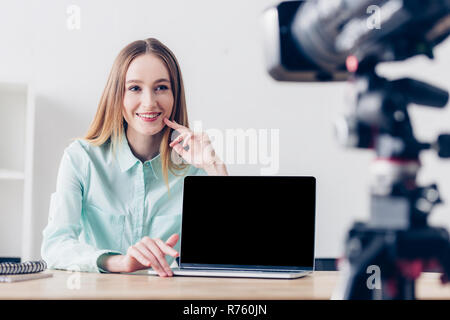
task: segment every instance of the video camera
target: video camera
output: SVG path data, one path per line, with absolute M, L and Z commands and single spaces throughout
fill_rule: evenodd
M 333 0 L 313 1 L 287 1 L 266 10 L 262 18 L 264 31 L 264 48 L 268 72 L 274 79 L 282 81 L 344 81 L 350 76 L 346 65 L 356 62 L 360 65 L 391 61 L 400 61 L 419 54 L 424 54 L 429 57 L 433 57 L 432 49 L 450 34 L 450 0 Z
M 355 223 L 347 238 L 342 281 L 333 298 L 354 299 L 415 299 L 415 280 L 418 275 L 411 276 L 410 269 L 420 267 L 419 274 L 432 262 L 440 266 L 444 279 L 448 280 L 450 273 L 450 239 L 447 230 L 428 226 L 427 219 L 433 207 L 442 202 L 436 185 L 418 186 L 415 179 L 420 168 L 419 153 L 424 150 L 435 149 L 441 158 L 450 158 L 450 134 L 441 134 L 436 141 L 430 143 L 418 141 L 414 135 L 407 108 L 412 103 L 441 108 L 447 104 L 449 95 L 447 91 L 413 79 L 388 80 L 376 74 L 376 66 L 382 62 L 402 61 L 421 54 L 433 59 L 433 48 L 450 35 L 450 0 L 312 0 L 283 2 L 265 11 L 262 18 L 265 31 L 264 45 L 267 71 L 275 79 L 281 81 L 348 81 L 353 83 L 356 91 L 353 112 L 336 125 L 339 140 L 346 146 L 373 150 L 377 154 L 372 165 L 370 220 L 366 223 Z M 374 265 L 380 268 L 383 285 L 379 291 L 366 286 L 366 269 Z

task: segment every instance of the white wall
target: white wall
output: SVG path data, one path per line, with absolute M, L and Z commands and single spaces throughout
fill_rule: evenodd
M 50 194 L 54 191 L 58 165 L 64 149 L 72 138 L 84 135 L 93 117 L 111 65 L 119 50 L 131 41 L 151 37 L 158 38 L 174 51 L 180 62 L 185 82 L 190 121 L 202 120 L 204 129 L 280 129 L 280 162 L 279 175 L 315 175 L 318 181 L 317 226 L 316 248 L 318 257 L 335 257 L 341 255 L 346 231 L 354 220 L 367 218 L 367 204 L 368 166 L 372 157 L 369 151 L 343 150 L 338 146 L 333 133 L 333 123 L 344 108 L 345 84 L 317 84 L 277 83 L 267 75 L 264 68 L 259 19 L 262 10 L 276 2 L 267 0 L 235 1 L 120 1 L 100 0 L 6 1 L 0 0 L 0 81 L 30 81 L 36 88 L 36 118 L 34 178 L 34 254 L 36 258 L 40 256 L 41 233 L 47 221 Z M 436 51 L 436 61 L 430 62 L 421 58 L 396 66 L 387 65 L 379 69 L 390 76 L 415 75 L 449 90 L 450 41 Z M 433 138 L 439 131 L 450 131 L 450 110 L 431 110 L 413 107 L 412 115 L 417 134 L 421 138 Z M 434 153 L 428 152 L 422 156 L 424 167 L 421 181 L 438 181 L 444 199 L 450 199 L 450 161 L 440 161 Z M 81 8 L 81 25 L 79 30 L 69 30 L 66 25 L 68 15 L 65 9 L 73 4 Z M 262 165 L 233 165 L 228 168 L 232 175 L 259 175 Z M 434 211 L 431 221 L 450 228 L 449 205 L 444 205 Z

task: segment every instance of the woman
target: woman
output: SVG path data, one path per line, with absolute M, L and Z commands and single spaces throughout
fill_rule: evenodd
M 178 62 L 172 52 L 158 40 L 151 38 L 129 44 L 119 54 L 114 63 L 92 124 L 84 138 L 75 141 L 65 150 L 58 173 L 56 192 L 52 194 L 48 225 L 43 231 L 42 256 L 50 268 L 97 272 L 131 272 L 151 267 L 161 276 L 172 276 L 170 264 L 178 254 L 178 235 L 181 223 L 181 198 L 183 177 L 187 175 L 227 175 L 226 167 L 217 157 L 206 134 L 189 130 L 183 82 Z M 169 140 L 178 133 L 177 139 Z

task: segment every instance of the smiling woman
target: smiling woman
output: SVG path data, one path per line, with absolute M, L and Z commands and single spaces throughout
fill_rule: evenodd
M 141 160 L 148 158 L 152 158 L 158 151 L 162 137 L 163 129 L 165 125 L 162 119 L 166 117 L 170 118 L 173 110 L 174 96 L 170 87 L 169 75 L 167 69 L 161 60 L 157 56 L 149 54 L 144 54 L 134 59 L 131 63 L 126 74 L 126 85 L 123 103 L 123 115 L 124 119 L 127 124 L 127 134 L 128 140 L 137 141 L 140 136 L 147 138 L 148 141 L 132 146 L 140 150 L 133 150 Z M 184 110 L 182 114 L 186 114 L 185 102 L 182 106 Z
M 139 133 L 143 133 L 146 139 L 135 146 L 130 146 L 140 160 L 154 156 L 159 151 L 162 158 L 162 167 L 164 178 L 168 188 L 167 171 L 181 170 L 187 167 L 183 164 L 176 164 L 172 162 L 169 148 L 170 129 L 165 126 L 161 118 L 166 117 L 188 128 L 188 119 L 184 88 L 181 72 L 176 58 L 172 52 L 158 40 L 151 38 L 146 40 L 136 41 L 128 45 L 120 52 L 113 65 L 93 122 L 85 138 L 91 144 L 99 146 L 111 139 L 113 150 L 120 141 L 124 130 L 126 130 L 128 140 L 139 139 Z M 163 114 L 154 119 L 148 119 L 150 112 L 157 112 Z M 153 122 L 150 126 L 148 122 Z
M 178 62 L 172 52 L 158 40 L 151 38 L 130 43 L 119 54 L 114 63 L 93 121 L 84 139 L 77 139 L 65 150 L 58 173 L 56 192 L 52 194 L 48 225 L 43 231 L 42 256 L 50 268 L 98 272 L 130 272 L 151 267 L 161 276 L 171 276 L 170 262 L 178 255 L 183 177 L 190 175 L 227 175 L 226 166 L 216 157 L 207 134 L 193 132 L 189 129 L 183 82 Z M 174 153 L 183 159 L 183 164 L 172 161 Z M 170 143 L 172 131 L 178 131 L 178 137 Z

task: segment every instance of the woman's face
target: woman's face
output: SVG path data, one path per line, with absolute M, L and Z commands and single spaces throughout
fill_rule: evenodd
M 143 135 L 153 135 L 159 133 L 164 127 L 163 117 L 170 118 L 174 102 L 174 98 L 171 88 L 169 73 L 165 65 L 160 58 L 151 54 L 145 54 L 139 56 L 132 61 L 126 73 L 123 115 L 128 125 L 128 130 L 132 130 Z

